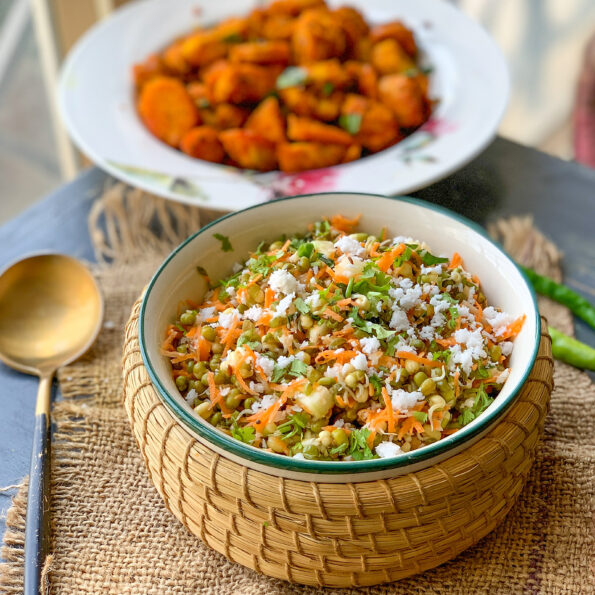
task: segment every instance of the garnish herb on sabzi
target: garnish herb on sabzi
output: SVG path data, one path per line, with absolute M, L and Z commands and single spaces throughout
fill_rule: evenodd
M 177 321 L 167 329 L 162 352 L 170 358 L 177 387 L 198 415 L 240 442 L 285 455 L 313 460 L 360 460 L 394 456 L 434 442 L 465 427 L 490 406 L 508 377 L 512 340 L 523 326 L 524 316 L 516 320 L 488 303 L 477 277 L 466 271 L 460 256 L 444 257 L 432 253 L 426 244 L 407 237 L 389 238 L 385 229 L 377 237 L 356 231 L 358 220 L 337 215 L 310 225 L 306 233 L 260 244 L 245 263 L 236 265 L 232 274 L 213 285 L 200 303 L 189 300 L 182 305 Z

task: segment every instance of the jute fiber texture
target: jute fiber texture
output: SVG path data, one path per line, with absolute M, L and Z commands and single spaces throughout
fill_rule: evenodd
M 514 593 L 594 593 L 592 559 L 594 542 L 593 520 L 595 429 L 591 412 L 595 410 L 595 388 L 586 375 L 556 361 L 555 384 L 543 439 L 525 487 L 506 519 L 492 533 L 452 561 L 426 573 L 391 584 L 362 590 L 337 590 L 302 587 L 266 577 L 229 561 L 205 546 L 170 513 L 149 479 L 141 454 L 133 438 L 122 403 L 121 358 L 124 326 L 136 299 L 166 252 L 200 223 L 195 211 L 182 207 L 165 205 L 161 200 L 116 186 L 108 191 L 96 205 L 91 231 L 100 262 L 109 256 L 114 262 L 97 266 L 96 273 L 106 299 L 105 327 L 93 349 L 82 359 L 62 370 L 58 376 L 64 398 L 53 406 L 55 429 L 52 466 L 52 510 L 51 555 L 45 567 L 45 585 L 49 593 L 126 593 L 153 594 L 182 593 L 252 594 L 367 593 L 503 594 Z M 560 274 L 560 255 L 532 226 L 530 221 L 515 219 L 494 228 L 513 257 L 544 272 Z M 16 494 L 8 516 L 0 569 L 0 593 L 21 594 L 26 482 Z M 552 325 L 566 332 L 572 332 L 572 319 L 565 309 L 544 299 L 539 306 Z M 166 231 L 157 237 L 150 229 L 151 220 L 158 219 Z M 99 221 L 108 223 L 102 232 Z

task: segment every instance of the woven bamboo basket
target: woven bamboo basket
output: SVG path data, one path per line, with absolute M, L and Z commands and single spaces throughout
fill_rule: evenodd
M 138 339 L 139 300 L 135 305 L 126 329 L 123 364 L 124 401 L 133 431 L 153 483 L 169 509 L 187 529 L 228 559 L 270 576 L 302 584 L 335 587 L 365 586 L 393 581 L 430 569 L 451 559 L 489 533 L 504 519 L 523 487 L 541 435 L 552 389 L 553 367 L 550 336 L 542 319 L 542 338 L 536 363 L 520 394 L 498 425 L 471 447 L 435 465 L 416 472 L 383 480 L 339 484 L 292 480 L 252 470 L 215 453 L 192 436 L 161 401 L 142 362 Z

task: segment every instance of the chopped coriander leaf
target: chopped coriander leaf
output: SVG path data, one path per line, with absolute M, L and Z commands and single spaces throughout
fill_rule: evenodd
M 292 361 L 289 374 L 293 376 L 298 377 L 306 375 L 308 370 L 308 366 L 301 360 L 296 359 Z
M 289 66 L 279 75 L 276 81 L 276 89 L 283 89 L 302 85 L 307 81 L 308 73 L 306 69 L 295 66 Z
M 357 134 L 361 128 L 362 118 L 362 114 L 352 113 L 350 114 L 342 114 L 339 118 L 339 125 L 348 132 L 353 135 Z
M 199 274 L 205 277 L 208 277 L 208 273 L 207 273 L 206 269 L 201 266 L 197 265 L 196 268 Z
M 224 252 L 234 251 L 231 243 L 228 237 L 218 233 L 214 233 L 213 237 L 221 242 L 221 247 Z
M 310 258 L 314 252 L 314 244 L 310 242 L 305 242 L 301 244 L 297 250 L 297 256 L 300 257 L 304 257 Z
M 232 427 L 232 436 L 238 440 L 249 444 L 253 442 L 255 438 L 255 429 L 251 426 L 240 427 L 234 424 Z
M 328 81 L 323 84 L 322 89 L 322 95 L 326 97 L 330 96 L 334 90 L 334 84 Z
M 449 262 L 449 258 L 440 257 L 433 255 L 427 251 L 422 251 L 421 257 L 423 264 L 427 266 L 432 266 L 438 264 L 447 263 Z
M 299 297 L 294 300 L 294 305 L 297 311 L 301 313 L 302 314 L 306 314 L 310 312 L 310 307 L 306 304 L 302 298 Z
M 418 421 L 422 423 L 426 422 L 428 418 L 428 414 L 425 412 L 417 411 L 413 411 L 412 414 L 414 418 Z

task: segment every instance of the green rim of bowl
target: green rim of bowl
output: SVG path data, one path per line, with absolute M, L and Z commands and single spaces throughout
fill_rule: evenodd
M 392 457 L 359 461 L 310 461 L 268 452 L 231 438 L 184 408 L 177 398 L 166 389 L 154 369 L 147 352 L 145 337 L 145 315 L 147 302 L 155 283 L 172 259 L 191 241 L 225 219 L 241 216 L 244 212 L 267 207 L 271 202 L 258 204 L 223 216 L 203 227 L 184 241 L 166 258 L 150 281 L 142 301 L 139 319 L 139 341 L 142 358 L 152 382 L 164 402 L 180 421 L 191 430 L 223 450 L 235 455 L 272 468 L 278 468 L 300 473 L 321 474 L 354 474 L 380 471 L 419 463 L 432 457 L 445 454 L 449 450 L 468 441 L 488 427 L 510 407 L 530 374 L 537 355 L 541 336 L 541 326 L 536 296 L 531 284 L 523 271 L 486 232 L 480 225 L 446 208 L 418 199 L 406 196 L 393 197 L 370 193 L 350 192 L 322 192 L 294 196 L 278 199 L 272 202 L 294 201 L 315 196 L 336 195 L 349 195 L 370 196 L 393 201 L 410 203 L 422 208 L 436 211 L 467 226 L 490 242 L 518 271 L 525 283 L 532 298 L 535 315 L 535 332 L 533 352 L 526 370 L 505 400 L 489 407 L 478 419 L 480 423 L 465 427 L 453 434 L 422 448 Z

